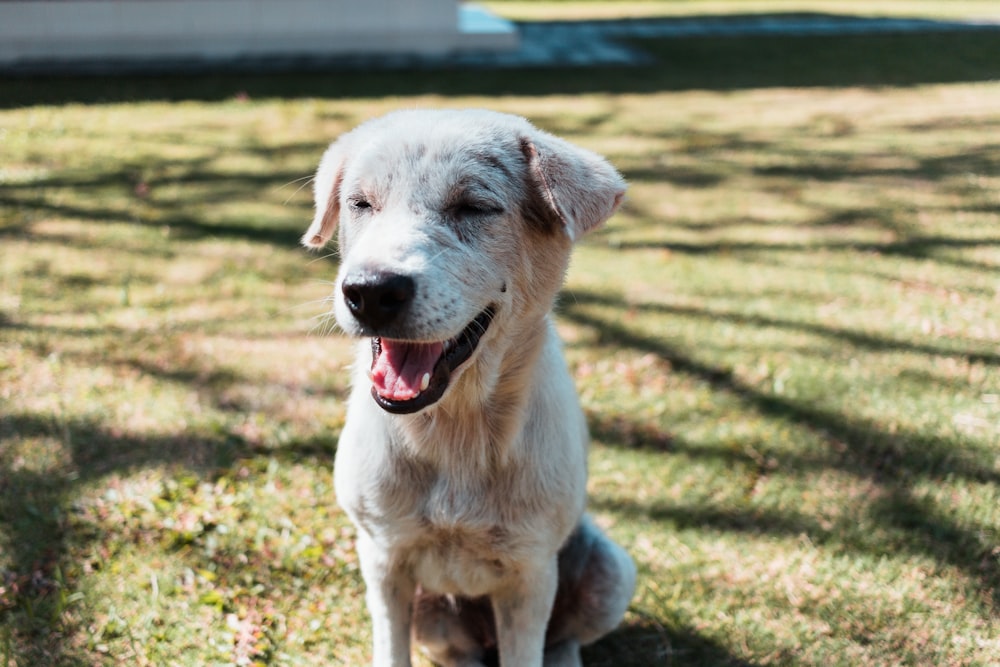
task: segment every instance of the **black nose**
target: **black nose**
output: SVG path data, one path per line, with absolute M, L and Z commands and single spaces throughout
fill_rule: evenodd
M 375 272 L 349 276 L 343 281 L 342 290 L 346 304 L 353 315 L 360 323 L 375 330 L 381 329 L 392 324 L 406 309 L 415 296 L 416 288 L 414 280 L 408 276 L 384 272 Z

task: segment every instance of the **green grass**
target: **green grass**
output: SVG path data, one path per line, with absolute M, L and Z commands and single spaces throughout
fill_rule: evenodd
M 335 504 L 330 467 L 343 420 L 349 345 L 322 323 L 337 257 L 316 258 L 295 245 L 310 216 L 307 179 L 328 140 L 365 118 L 401 106 L 486 106 L 526 115 L 541 126 L 609 156 L 632 184 L 622 213 L 579 246 L 558 311 L 559 326 L 592 429 L 591 510 L 636 558 L 642 577 L 623 629 L 585 652 L 589 665 L 989 665 L 1000 657 L 1000 110 L 1000 67 L 994 37 L 642 41 L 662 64 L 633 70 L 366 73 L 99 80 L 0 80 L 0 312 L 0 665 L 365 664 L 369 638 L 349 523 Z M 712 3 L 689 2 L 693 16 Z

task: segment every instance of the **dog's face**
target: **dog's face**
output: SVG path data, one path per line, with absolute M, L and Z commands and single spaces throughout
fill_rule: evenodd
M 402 111 L 365 123 L 332 144 L 323 157 L 315 181 L 316 215 L 302 242 L 316 249 L 328 243 L 338 225 L 341 262 L 335 288 L 335 316 L 348 335 L 372 338 L 371 394 L 382 408 L 393 413 L 413 413 L 436 403 L 503 329 L 516 346 L 517 322 L 543 317 L 560 286 L 572 241 L 609 218 L 619 204 L 626 188 L 620 176 L 602 158 L 538 130 L 521 118 L 487 111 Z

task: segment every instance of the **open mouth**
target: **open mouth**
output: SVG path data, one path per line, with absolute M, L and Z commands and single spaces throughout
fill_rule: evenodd
M 471 357 L 492 321 L 495 311 L 492 306 L 485 309 L 456 336 L 445 341 L 428 343 L 372 337 L 372 352 L 373 358 L 371 370 L 372 395 L 377 404 L 386 411 L 397 414 L 413 413 L 433 404 L 440 399 L 448 387 L 453 372 Z

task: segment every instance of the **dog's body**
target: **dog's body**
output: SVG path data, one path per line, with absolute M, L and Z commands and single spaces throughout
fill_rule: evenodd
M 573 240 L 603 222 L 617 208 L 625 189 L 620 177 L 603 159 L 540 131 L 517 117 L 483 111 L 403 111 L 366 123 L 334 143 L 323 157 L 316 179 L 316 217 L 302 242 L 317 249 L 330 240 L 337 225 L 342 258 L 334 297 L 337 322 L 360 341 L 346 425 L 338 447 L 335 474 L 338 501 L 358 527 L 357 545 L 373 626 L 375 666 L 409 665 L 411 633 L 440 665 L 478 665 L 494 647 L 504 667 L 579 665 L 579 648 L 617 626 L 634 589 L 635 569 L 629 557 L 585 518 L 587 430 L 549 313 L 565 272 Z

